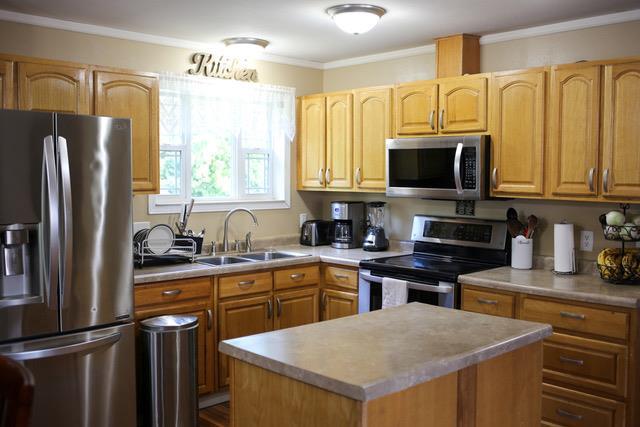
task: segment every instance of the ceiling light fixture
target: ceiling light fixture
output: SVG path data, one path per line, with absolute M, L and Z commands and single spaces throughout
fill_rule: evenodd
M 383 8 L 378 6 L 366 4 L 344 4 L 328 8 L 326 12 L 334 21 L 339 28 L 345 32 L 356 35 L 368 32 L 377 24 L 379 20 L 387 11 Z
M 225 46 L 226 50 L 231 56 L 246 57 L 251 57 L 256 55 L 263 51 L 269 44 L 269 41 L 263 39 L 250 37 L 232 37 L 221 40 Z

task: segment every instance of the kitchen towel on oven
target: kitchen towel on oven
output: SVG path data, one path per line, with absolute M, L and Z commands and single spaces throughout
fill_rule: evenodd
M 382 280 L 382 309 L 399 305 L 406 304 L 408 300 L 408 284 L 406 281 L 385 277 Z

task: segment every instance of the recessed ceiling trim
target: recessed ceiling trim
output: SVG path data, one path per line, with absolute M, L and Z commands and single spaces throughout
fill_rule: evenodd
M 20 13 L 0 9 L 0 20 L 89 34 L 181 48 L 209 51 L 211 47 L 209 44 L 188 40 L 154 35 L 106 27 Z M 504 32 L 485 35 L 480 38 L 480 44 L 489 44 L 588 28 L 640 20 L 640 8 L 628 11 L 615 13 L 545 25 Z M 431 53 L 435 52 L 435 45 L 431 44 L 412 48 L 328 62 L 324 63 L 264 53 L 260 55 L 259 60 L 316 69 L 331 69 L 401 58 Z

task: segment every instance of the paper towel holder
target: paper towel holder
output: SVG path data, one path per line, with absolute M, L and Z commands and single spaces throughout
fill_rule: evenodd
M 558 271 L 554 269 L 552 269 L 552 273 L 556 275 L 573 275 L 577 274 L 576 252 L 574 247 L 571 253 L 571 271 Z M 569 224 L 569 222 L 565 219 L 564 219 L 559 223 L 562 224 Z

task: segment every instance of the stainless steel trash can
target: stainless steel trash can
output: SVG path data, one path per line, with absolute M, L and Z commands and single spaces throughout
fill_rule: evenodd
M 151 318 L 141 321 L 141 342 L 142 346 L 141 363 L 141 388 L 138 396 L 141 401 L 141 418 L 143 426 L 160 427 L 197 427 L 198 419 L 197 366 L 196 348 L 198 320 L 195 316 L 177 315 L 169 315 Z

